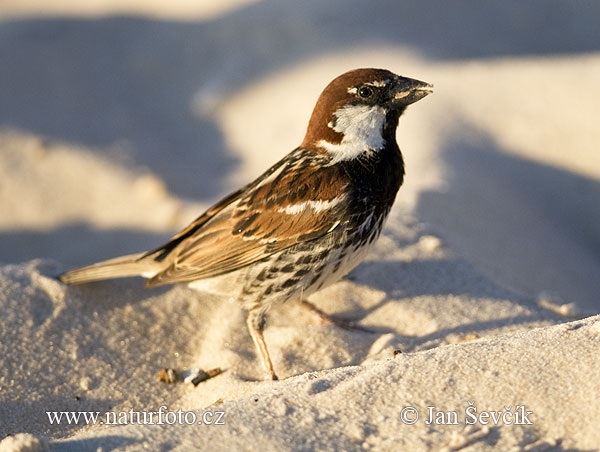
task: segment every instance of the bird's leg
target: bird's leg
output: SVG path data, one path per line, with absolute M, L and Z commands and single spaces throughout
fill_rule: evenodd
M 298 302 L 302 308 L 307 309 L 315 317 L 322 323 L 328 325 L 332 325 L 348 330 L 357 330 L 366 332 L 370 332 L 369 330 L 356 324 L 354 321 L 343 319 L 338 318 L 330 315 L 326 313 L 317 307 L 313 304 L 305 300 L 299 300 Z
M 279 380 L 274 370 L 263 334 L 263 330 L 265 325 L 265 320 L 264 313 L 258 310 L 249 310 L 247 317 L 247 328 L 260 355 L 265 372 L 266 372 L 265 379 L 270 380 Z

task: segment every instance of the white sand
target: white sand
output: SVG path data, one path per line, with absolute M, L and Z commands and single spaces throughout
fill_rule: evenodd
M 0 419 L 0 437 L 26 433 L 0 441 L 0 451 L 51 450 L 407 450 L 593 450 L 599 448 L 600 316 L 576 320 L 600 312 L 599 213 L 600 194 L 599 121 L 600 53 L 515 57 L 524 43 L 489 39 L 489 48 L 506 48 L 497 59 L 452 49 L 443 59 L 432 57 L 426 43 L 376 45 L 368 38 L 340 47 L 337 28 L 318 23 L 332 6 L 252 3 L 237 11 L 236 3 L 195 8 L 179 1 L 168 14 L 158 7 L 100 3 L 85 11 L 65 5 L 42 9 L 34 2 L 0 2 L 0 18 L 33 11 L 71 16 L 131 12 L 161 17 L 196 18 L 198 30 L 169 21 L 119 23 L 108 19 L 87 23 L 5 19 L 0 24 L 0 53 L 9 63 L 0 73 Z M 398 139 L 407 163 L 407 178 L 382 238 L 366 261 L 341 282 L 311 297 L 323 310 L 358 320 L 373 332 L 346 331 L 319 324 L 294 304 L 273 309 L 265 334 L 281 382 L 262 382 L 258 361 L 237 303 L 180 286 L 146 290 L 137 278 L 67 288 L 53 277 L 70 267 L 155 246 L 229 190 L 250 179 L 300 142 L 315 99 L 329 79 L 351 67 L 380 66 L 436 84 L 436 93 L 411 108 L 401 120 Z M 161 405 L 202 416 L 203 409 L 225 412 L 224 425 L 50 425 L 46 411 L 157 411 Z M 223 368 L 226 372 L 199 385 L 158 383 L 156 373 L 159 368 Z M 511 413 L 523 406 L 533 424 L 465 425 L 469 401 L 480 411 Z M 426 425 L 428 406 L 457 413 L 458 425 Z M 403 21 L 378 12 L 369 35 Z M 421 417 L 413 426 L 403 422 L 403 407 L 416 407 Z M 310 36 L 330 36 L 334 45 L 317 52 Z M 523 21 L 533 20 L 534 3 L 518 12 Z M 566 20 L 562 36 L 568 42 L 573 24 Z M 567 44 L 553 52 L 551 35 L 545 53 L 565 52 Z M 469 48 L 456 34 L 456 49 Z M 577 44 L 587 51 L 584 31 Z

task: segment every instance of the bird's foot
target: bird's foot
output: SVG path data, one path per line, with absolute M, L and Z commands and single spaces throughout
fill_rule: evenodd
M 368 329 L 359 325 L 354 321 L 346 319 L 339 318 L 328 314 L 323 311 L 311 303 L 304 300 L 299 301 L 300 306 L 307 310 L 321 323 L 327 325 L 331 325 L 339 327 L 346 330 L 356 330 L 364 332 L 373 332 Z
M 278 376 L 272 371 L 271 372 L 267 371 L 264 376 L 263 379 L 263 380 L 268 381 L 275 381 L 279 380 Z

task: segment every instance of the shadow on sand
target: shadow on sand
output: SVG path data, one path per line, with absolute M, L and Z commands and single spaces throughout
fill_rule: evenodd
M 323 2 L 317 1 L 267 0 L 242 7 L 215 19 L 199 22 L 180 22 L 128 17 L 115 17 L 92 19 L 32 18 L 0 21 L 0 126 L 10 126 L 54 139 L 80 144 L 105 152 L 115 142 L 127 141 L 133 149 L 131 158 L 136 165 L 147 166 L 166 183 L 170 191 L 181 197 L 210 201 L 223 191 L 226 177 L 238 163 L 223 141 L 222 133 L 210 117 L 195 115 L 191 110 L 194 97 L 199 91 L 225 94 L 300 61 L 368 45 L 401 45 L 434 60 L 455 60 L 529 54 L 559 54 L 600 50 L 600 30 L 597 26 L 600 4 L 534 0 L 526 3 L 516 0 L 480 4 L 465 0 L 453 2 L 451 8 L 443 0 L 413 1 L 375 0 L 367 5 L 360 0 Z
M 600 288 L 600 212 L 597 208 L 600 198 L 600 182 L 568 171 L 515 156 L 500 149 L 485 136 L 480 136 L 478 140 L 446 142 L 440 153 L 450 173 L 448 190 L 444 192 L 425 192 L 421 194 L 416 211 L 417 216 L 424 221 L 454 249 L 476 264 L 488 277 L 508 287 L 514 287 L 536 297 L 541 290 L 567 294 L 574 298 L 564 302 L 576 301 L 580 309 L 599 313 L 598 296 Z

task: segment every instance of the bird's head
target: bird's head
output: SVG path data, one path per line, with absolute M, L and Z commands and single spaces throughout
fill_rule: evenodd
M 394 140 L 398 119 L 407 106 L 423 98 L 433 91 L 433 86 L 425 82 L 400 76 L 383 69 L 364 68 L 352 70 L 337 77 L 322 92 L 313 111 L 302 146 L 309 149 L 331 153 L 336 161 L 350 159 L 367 151 L 383 148 L 388 140 Z

